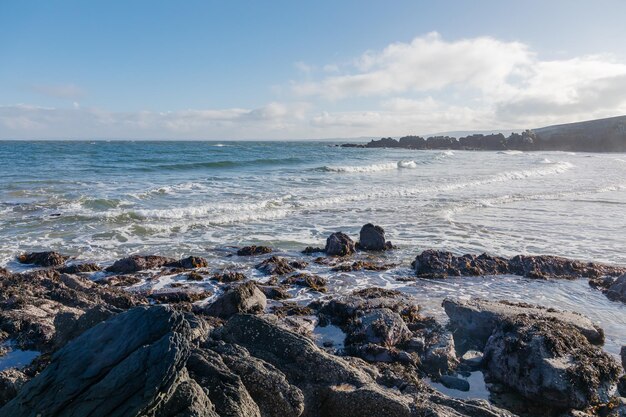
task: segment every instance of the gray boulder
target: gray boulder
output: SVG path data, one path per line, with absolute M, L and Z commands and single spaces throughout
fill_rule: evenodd
M 382 251 L 391 248 L 391 243 L 386 241 L 385 236 L 385 232 L 383 228 L 379 226 L 376 226 L 370 223 L 368 223 L 361 228 L 360 232 L 359 241 L 358 245 L 359 249 L 373 251 Z
M 23 264 L 31 264 L 44 267 L 59 266 L 64 264 L 67 259 L 69 259 L 69 256 L 62 255 L 57 252 L 48 251 L 50 252 L 35 252 L 31 253 L 23 254 L 18 257 L 18 261 Z
M 346 234 L 342 232 L 337 232 L 330 235 L 327 239 L 325 249 L 326 254 L 332 256 L 345 256 L 353 254 L 355 251 L 355 244 L 353 240 Z
M 606 296 L 610 299 L 616 301 L 620 301 L 626 303 L 626 273 L 615 280 L 611 286 L 607 289 Z
M 574 326 L 560 321 L 553 317 L 535 318 L 520 315 L 502 322 L 487 342 L 484 353 L 486 366 L 490 376 L 515 390 L 530 400 L 543 403 L 553 407 L 582 409 L 592 405 L 606 403 L 610 398 L 620 373 L 619 367 L 612 357 L 591 344 Z
M 267 303 L 267 299 L 265 295 L 257 286 L 254 282 L 250 281 L 230 288 L 221 296 L 204 310 L 203 313 L 209 315 L 224 318 L 228 318 L 233 315 L 239 313 L 261 313 L 266 307 Z
M 387 346 L 395 346 L 410 339 L 412 334 L 399 314 L 387 308 L 373 309 L 360 318 L 358 325 L 354 327 L 345 343 L 368 343 L 381 344 Z
M 495 329 L 503 320 L 512 318 L 519 315 L 528 315 L 538 318 L 555 318 L 578 329 L 592 344 L 600 345 L 604 344 L 604 331 L 598 327 L 588 318 L 577 313 L 555 310 L 523 303 L 513 303 L 505 301 L 489 301 L 475 298 L 468 301 L 447 299 L 443 300 L 443 306 L 450 319 L 450 324 L 458 334 L 472 340 L 478 348 L 482 348 Z
M 184 366 L 190 351 L 191 326 L 183 314 L 164 307 L 138 307 L 104 322 L 85 332 L 53 355 L 51 363 L 37 377 L 25 384 L 17 396 L 0 410 L 0 415 L 14 417 L 40 415 L 76 416 L 80 415 L 99 416 L 128 416 L 147 415 L 173 394 L 177 387 L 178 375 Z

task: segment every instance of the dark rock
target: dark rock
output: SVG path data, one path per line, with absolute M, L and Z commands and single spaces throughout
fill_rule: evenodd
M 362 270 L 377 271 L 383 271 L 388 270 L 395 267 L 395 264 L 385 264 L 375 263 L 367 261 L 363 261 L 359 260 L 352 263 L 346 263 L 340 264 L 332 268 L 332 271 L 341 272 L 349 272 Z
M 275 256 L 269 258 L 256 265 L 255 268 L 268 275 L 283 275 L 288 274 L 294 272 L 294 268 L 289 264 L 285 258 Z
M 304 254 L 311 254 L 316 253 L 323 252 L 326 250 L 323 248 L 307 246 L 302 252 Z
M 267 303 L 267 299 L 254 282 L 250 281 L 233 287 L 229 289 L 215 301 L 205 309 L 203 311 L 204 314 L 223 318 L 227 318 L 238 313 L 250 313 L 254 314 L 263 312 Z
M 346 384 L 331 387 L 323 404 L 321 411 L 321 416 L 328 417 L 340 416 L 345 417 L 360 417 L 365 416 L 388 417 L 411 417 L 412 415 L 408 399 L 401 396 L 388 390 L 383 390 L 372 385 L 359 388 L 355 386 Z
M 618 383 L 618 391 L 619 395 L 625 398 L 626 398 L 626 375 L 622 375 L 619 380 Z
M 237 255 L 240 256 L 253 256 L 271 253 L 273 251 L 272 248 L 265 246 L 257 246 L 251 245 L 253 246 L 247 246 L 242 248 L 237 251 Z
M 274 366 L 264 361 L 251 356 L 245 348 L 235 345 L 217 344 L 209 347 L 219 353 L 224 363 L 228 366 L 229 370 L 239 377 L 252 398 L 258 407 L 263 417 L 298 417 L 303 413 L 305 405 L 302 391 L 297 387 L 291 384 L 284 374 Z
M 246 275 L 240 272 L 230 271 L 222 271 L 224 272 L 214 274 L 212 278 L 220 282 L 227 283 L 237 282 L 246 280 Z
M 482 352 L 477 351 L 473 350 L 469 350 L 462 355 L 461 359 L 462 363 L 468 366 L 472 370 L 478 369 L 482 366 L 484 356 Z
M 194 271 L 190 271 L 186 276 L 188 281 L 203 281 L 204 279 L 203 275 L 202 275 L 199 273 Z
M 96 281 L 95 282 L 99 285 L 113 287 L 126 287 L 134 285 L 142 281 L 142 279 L 136 276 L 132 275 L 113 275 L 115 276 L 110 276 L 102 278 Z
M 262 285 L 264 286 L 258 286 L 259 288 L 264 294 L 268 299 L 277 300 L 284 300 L 293 297 L 283 288 L 275 286 L 268 286 Z
M 511 274 L 538 279 L 558 278 L 563 279 L 569 279 L 597 277 L 605 275 L 619 275 L 626 272 L 626 268 L 595 263 L 587 263 L 554 256 L 527 256 L 519 255 L 509 259 L 482 254 L 478 256 L 469 254 L 458 256 L 448 252 L 433 250 L 426 250 L 416 257 L 412 264 L 417 276 L 425 278 L 442 278 L 448 276 L 471 276 Z
M 510 319 L 520 315 L 525 315 L 540 318 L 555 318 L 576 328 L 593 344 L 600 345 L 604 344 L 604 332 L 589 319 L 578 313 L 555 310 L 523 303 L 513 303 L 505 301 L 488 301 L 474 298 L 468 301 L 445 299 L 442 305 L 450 319 L 450 323 L 457 333 L 466 337 L 476 342 L 476 346 L 482 347 L 498 325 L 506 319 Z
M 395 346 L 404 342 L 411 338 L 411 333 L 400 315 L 387 308 L 372 309 L 358 319 L 358 324 L 354 325 L 351 330 L 346 339 L 346 344 L 355 344 L 368 343 L 379 344 L 388 347 Z
M 359 244 L 359 249 L 373 251 L 382 251 L 388 248 L 389 246 L 385 239 L 385 233 L 383 228 L 379 226 L 376 226 L 370 223 L 368 223 L 361 228 L 360 233 Z
M 165 266 L 175 268 L 191 269 L 204 268 L 208 267 L 208 263 L 207 260 L 201 257 L 189 256 L 189 257 L 181 259 L 177 261 L 165 264 Z
M 179 291 L 166 291 L 152 292 L 147 296 L 159 304 L 193 303 L 205 299 L 212 295 L 212 291 L 191 291 L 181 290 Z
M 345 256 L 353 254 L 355 251 L 355 244 L 349 236 L 342 232 L 337 232 L 330 235 L 327 239 L 325 250 L 326 254 L 332 256 Z
M 281 285 L 296 285 L 300 286 L 307 287 L 315 291 L 326 292 L 327 290 L 326 286 L 329 282 L 324 278 L 317 275 L 306 273 L 298 273 L 288 277 L 282 281 Z
M 0 372 L 0 407 L 1 407 L 8 402 L 17 396 L 17 394 L 25 383 L 30 379 L 28 376 L 21 371 L 13 368 L 7 369 Z
M 77 319 L 74 313 L 68 312 L 57 314 L 54 320 L 55 331 L 54 338 L 54 348 L 58 349 L 77 337 L 87 330 L 121 312 L 122 310 L 114 307 L 101 305 L 97 305 L 88 309 L 81 315 Z
M 428 337 L 424 351 L 421 357 L 422 366 L 425 371 L 431 375 L 440 375 L 449 373 L 456 369 L 459 362 L 457 358 L 454 339 L 451 334 L 440 329 L 436 329 L 435 331 L 427 332 Z
M 106 271 L 121 274 L 127 274 L 149 269 L 153 269 L 177 262 L 176 260 L 165 257 L 153 255 L 144 256 L 138 255 L 134 255 L 129 257 L 118 260 L 112 265 L 105 269 Z
M 308 315 L 313 315 L 314 311 L 310 307 L 304 306 L 291 302 L 285 302 L 279 306 L 275 306 L 271 308 L 272 313 L 280 317 L 292 316 L 297 315 L 297 316 Z
M 443 375 L 439 378 L 439 382 L 446 387 L 452 389 L 467 392 L 470 388 L 469 382 L 461 378 L 453 376 L 447 375 Z
M 0 410 L 0 414 L 14 417 L 40 415 L 68 415 L 111 416 L 144 415 L 166 400 L 176 387 L 178 373 L 182 370 L 189 355 L 191 327 L 184 315 L 163 307 L 138 307 L 98 325 L 84 333 L 55 354 L 50 365 L 20 390 L 17 396 Z
M 60 273 L 72 274 L 83 273 L 87 273 L 101 271 L 102 269 L 100 266 L 94 263 L 83 263 L 81 264 L 74 264 L 67 266 L 63 266 L 56 269 Z
M 47 252 L 36 252 L 25 254 L 23 254 L 18 257 L 18 261 L 23 264 L 31 264 L 39 266 L 46 267 L 59 266 L 64 264 L 67 259 L 69 259 L 69 256 L 65 256 L 53 251 L 49 251 Z
M 300 270 L 304 269 L 308 266 L 308 262 L 300 260 L 295 260 L 290 262 L 289 261 L 289 265 L 294 268 L 296 269 L 300 269 Z
M 624 346 L 622 346 L 620 351 L 622 367 L 626 372 L 626 345 Z
M 521 315 L 501 323 L 488 341 L 485 348 L 485 362 L 490 376 L 512 388 L 528 399 L 556 407 L 582 409 L 591 405 L 607 402 L 618 378 L 620 368 L 612 357 L 591 344 L 577 329 L 554 318 L 534 318 Z
M 616 301 L 620 301 L 626 304 L 626 274 L 624 274 L 615 280 L 615 282 L 607 289 L 606 296 L 610 299 Z
M 138 297 L 114 288 L 104 288 L 85 278 L 75 275 L 60 274 L 53 270 L 41 270 L 22 274 L 15 274 L 0 280 L 0 332 L 4 332 L 15 341 L 18 348 L 25 350 L 49 351 L 55 344 L 55 334 L 61 329 L 57 329 L 57 324 L 69 325 L 72 320 L 78 320 L 85 310 L 100 306 L 110 311 L 120 311 L 147 302 Z M 63 320 L 57 321 L 59 315 L 63 315 Z

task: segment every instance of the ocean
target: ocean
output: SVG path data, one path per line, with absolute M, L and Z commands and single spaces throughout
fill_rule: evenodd
M 175 256 L 202 255 L 219 268 L 235 263 L 249 270 L 250 278 L 260 279 L 250 260 L 230 258 L 232 247 L 253 244 L 269 245 L 293 257 L 307 246 L 323 246 L 328 234 L 341 230 L 356 238 L 362 225 L 369 222 L 382 226 L 397 249 L 381 256 L 399 266 L 384 272 L 354 272 L 342 274 L 329 285 L 334 293 L 372 285 L 397 288 L 420 297 L 426 311 L 445 319 L 439 304 L 444 296 L 502 298 L 530 302 L 583 312 L 602 325 L 607 333 L 607 350 L 615 354 L 626 337 L 626 306 L 610 301 L 583 281 L 534 281 L 517 277 L 473 278 L 403 282 L 395 278 L 411 276 L 410 263 L 420 251 L 431 248 L 448 250 L 458 254 L 487 252 L 494 255 L 545 254 L 626 265 L 626 155 L 555 152 L 480 152 L 342 148 L 328 142 L 273 142 L 3 141 L 0 150 L 0 264 L 13 270 L 24 268 L 14 261 L 17 253 L 51 249 L 85 260 L 106 264 L 133 253 Z M 304 301 L 312 295 L 304 291 L 295 299 Z M 147 284 L 161 289 L 167 282 Z

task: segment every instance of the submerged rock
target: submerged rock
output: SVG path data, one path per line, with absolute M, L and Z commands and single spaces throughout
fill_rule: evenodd
M 144 256 L 138 255 L 134 255 L 129 257 L 118 260 L 112 265 L 105 269 L 106 271 L 121 274 L 127 274 L 149 269 L 159 268 L 168 264 L 176 263 L 177 261 L 171 258 L 153 255 Z
M 589 263 L 553 256 L 530 256 L 518 255 L 510 259 L 484 254 L 478 256 L 469 254 L 457 256 L 449 252 L 433 250 L 426 250 L 417 256 L 412 264 L 417 276 L 425 278 L 441 278 L 449 276 L 470 276 L 510 274 L 523 276 L 528 278 L 543 279 L 554 278 L 569 279 L 598 277 L 606 275 L 614 276 L 626 273 L 626 268 L 596 263 Z
M 386 241 L 385 236 L 385 232 L 383 228 L 379 226 L 376 226 L 370 223 L 368 223 L 361 228 L 360 233 L 359 241 L 358 245 L 359 249 L 373 251 L 382 251 L 388 249 L 392 247 L 391 243 Z
M 520 315 L 502 322 L 489 339 L 485 347 L 485 363 L 490 375 L 515 390 L 528 399 L 556 407 L 582 409 L 591 405 L 605 403 L 610 399 L 619 375 L 619 367 L 612 357 L 591 344 L 577 329 L 554 318 L 533 318 Z
M 205 314 L 222 318 L 227 318 L 238 313 L 250 313 L 254 314 L 261 313 L 265 308 L 267 304 L 267 300 L 265 295 L 257 286 L 254 282 L 250 281 L 234 286 L 229 289 L 209 306 L 202 311 Z
M 395 267 L 397 265 L 393 264 L 374 263 L 372 262 L 359 260 L 351 263 L 343 263 L 336 266 L 332 268 L 332 271 L 341 272 L 349 272 L 362 270 L 375 271 L 385 271 Z
M 69 256 L 62 255 L 57 252 L 48 251 L 46 252 L 34 252 L 20 255 L 18 258 L 18 261 L 23 264 L 31 264 L 39 266 L 46 267 L 59 266 L 64 264 L 69 257 Z
M 445 299 L 442 304 L 450 320 L 450 324 L 457 334 L 475 342 L 477 347 L 482 348 L 497 326 L 505 320 L 513 318 L 519 315 L 524 315 L 539 318 L 553 318 L 574 327 L 584 335 L 590 343 L 600 345 L 604 344 L 604 331 L 593 323 L 590 319 L 578 313 L 555 310 L 523 303 L 513 303 L 505 301 L 489 301 L 475 298 L 467 301 L 459 300 Z
M 265 246 L 257 246 L 253 245 L 251 246 L 247 246 L 242 248 L 237 251 L 237 255 L 240 256 L 254 256 L 258 255 L 267 254 L 273 252 L 272 248 Z
M 355 251 L 355 243 L 349 236 L 342 232 L 337 232 L 330 235 L 327 239 L 325 249 L 326 254 L 332 256 L 345 256 L 353 254 Z

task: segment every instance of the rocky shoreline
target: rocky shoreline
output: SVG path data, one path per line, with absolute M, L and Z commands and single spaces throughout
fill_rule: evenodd
M 325 265 L 330 271 L 383 270 L 393 267 L 382 259 L 357 257 L 362 252 L 373 254 L 394 249 L 382 228 L 369 223 L 362 228 L 358 241 L 341 232 L 330 234 L 323 248 L 305 248 L 305 258 L 285 257 L 266 246 L 239 247 L 229 256 L 250 257 L 264 279 L 252 279 L 239 271 L 213 270 L 208 260 L 193 255 L 179 260 L 156 255 L 134 255 L 117 261 L 107 267 L 77 261 L 55 252 L 23 253 L 17 259 L 33 268 L 19 274 L 0 268 L 0 355 L 18 351 L 36 351 L 39 355 L 28 365 L 7 368 L 0 372 L 0 416 L 385 416 L 626 416 L 626 345 L 622 350 L 621 362 L 601 349 L 605 338 L 603 329 L 581 314 L 506 300 L 448 298 L 442 303 L 450 322 L 442 323 L 420 310 L 420 299 L 396 290 L 371 286 L 305 303 L 291 301 L 291 288 L 324 294 L 330 281 L 340 276 L 321 277 L 310 270 L 310 264 Z M 626 302 L 626 267 L 581 262 L 553 256 L 517 256 L 509 259 L 485 254 L 457 256 L 449 252 L 426 250 L 417 255 L 412 265 L 415 278 L 438 280 L 459 276 L 516 275 L 538 280 L 586 279 L 593 288 L 606 294 L 606 302 Z M 166 291 L 128 291 L 139 280 L 156 280 L 171 273 L 183 276 L 190 282 L 212 281 L 213 291 L 171 284 Z M 442 386 L 458 392 L 469 391 L 469 375 L 483 375 L 489 400 L 454 398 L 433 387 Z M 333 331 L 337 338 L 320 337 L 320 333 Z
M 626 116 L 616 117 L 547 127 L 525 131 L 521 133 L 513 133 L 507 136 L 500 133 L 486 134 L 474 134 L 458 138 L 447 136 L 434 136 L 426 138 L 418 136 L 408 136 L 402 137 L 398 140 L 390 137 L 373 140 L 366 144 L 347 143 L 339 146 L 347 148 L 395 148 L 421 150 L 477 150 L 500 151 L 510 150 L 517 151 L 565 151 L 588 152 L 626 152 Z

